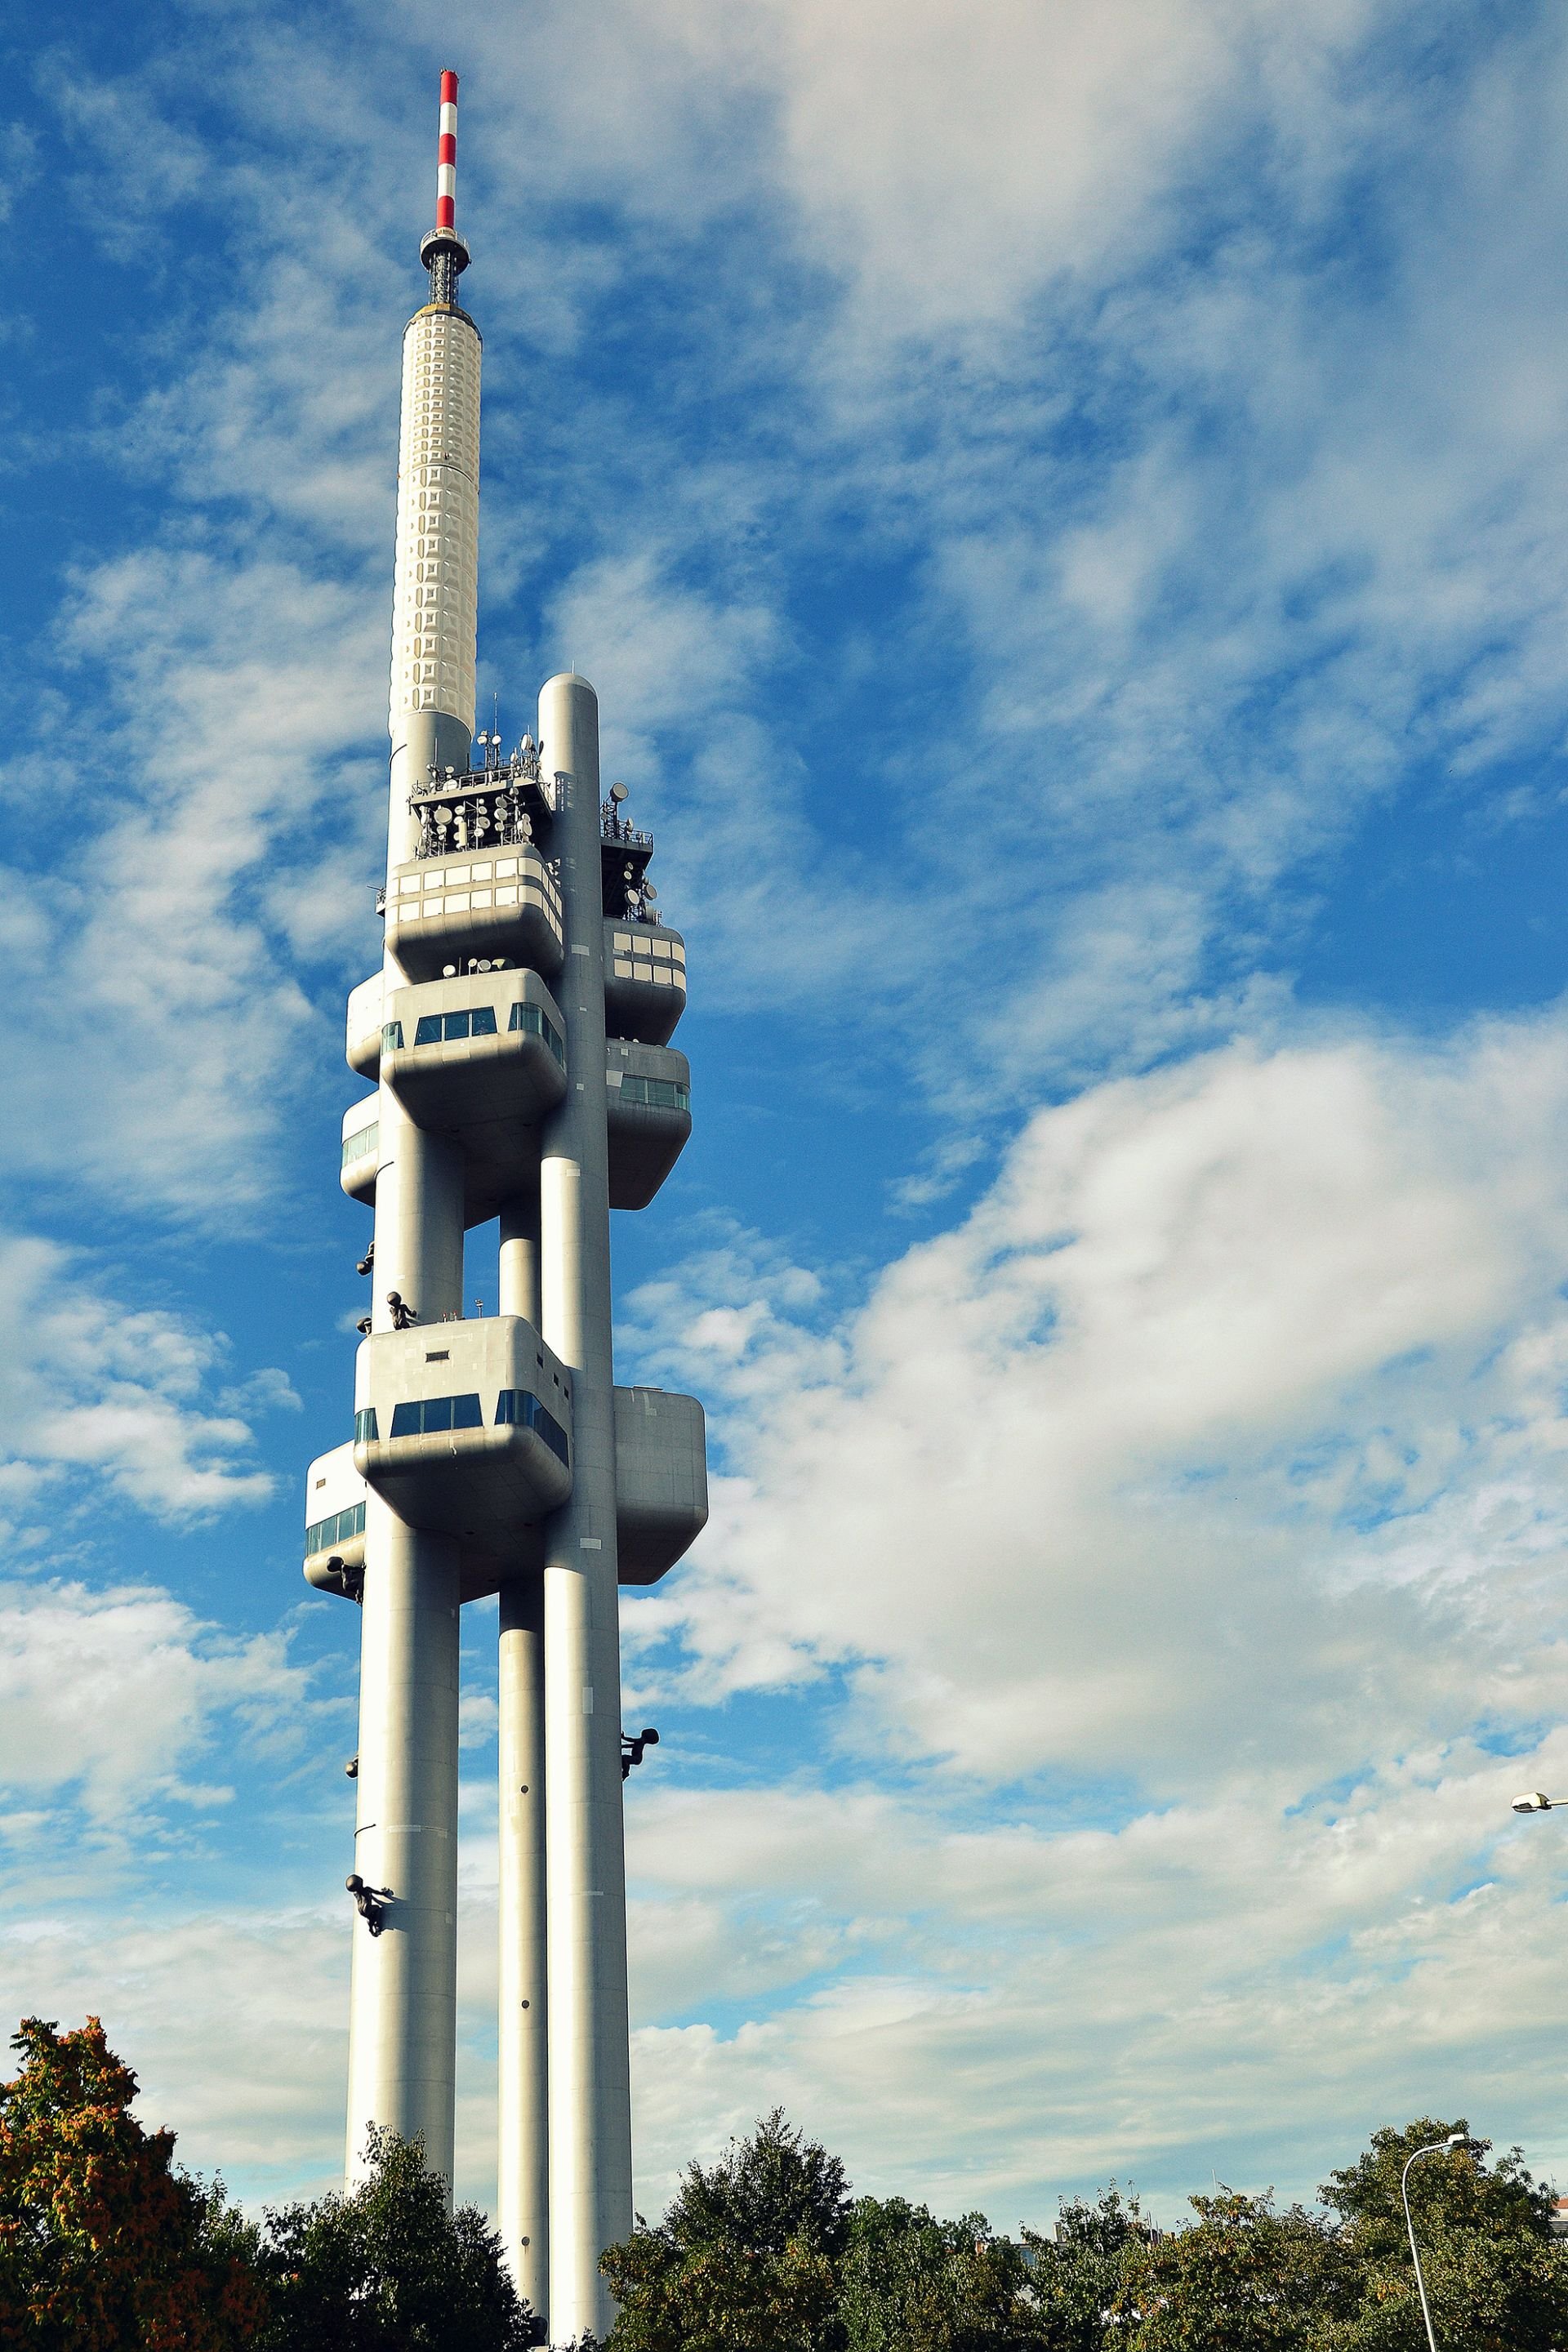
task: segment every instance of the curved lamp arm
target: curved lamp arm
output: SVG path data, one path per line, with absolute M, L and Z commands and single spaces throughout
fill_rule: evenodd
M 1408 2175 L 1413 2165 L 1423 2157 L 1466 2144 L 1466 2134 L 1457 2132 L 1441 2140 L 1415 2150 L 1406 2161 L 1401 2176 L 1401 2193 L 1424 2323 L 1430 2352 L 1436 2352 L 1436 2348 L 1407 2194 Z

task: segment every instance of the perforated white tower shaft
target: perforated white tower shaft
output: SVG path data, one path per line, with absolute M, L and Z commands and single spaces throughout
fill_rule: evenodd
M 475 720 L 478 583 L 479 461 L 481 343 L 476 326 L 458 310 L 432 303 L 415 315 L 405 332 L 391 684 L 391 730 L 395 742 L 407 715 L 441 712 L 472 733 Z

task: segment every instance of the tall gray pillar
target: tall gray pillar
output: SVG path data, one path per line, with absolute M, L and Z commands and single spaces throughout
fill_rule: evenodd
M 574 1496 L 546 1525 L 544 1580 L 545 1790 L 549 1990 L 550 2320 L 552 2341 L 608 2333 L 615 2309 L 597 2266 L 604 2249 L 628 2235 L 633 2222 L 619 1691 L 619 1659 L 597 712 L 595 694 L 585 679 L 566 674 L 546 683 L 538 709 L 544 772 L 563 778 L 552 838 L 559 852 L 568 958 L 556 990 L 566 1024 L 568 1093 L 543 1127 L 541 1173 L 541 1297 L 543 1337 L 573 1370 Z

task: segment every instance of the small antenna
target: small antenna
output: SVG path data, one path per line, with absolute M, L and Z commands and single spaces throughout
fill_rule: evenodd
M 458 77 L 454 71 L 442 71 L 440 84 L 437 217 L 437 229 L 455 230 L 455 193 L 457 150 L 457 121 Z

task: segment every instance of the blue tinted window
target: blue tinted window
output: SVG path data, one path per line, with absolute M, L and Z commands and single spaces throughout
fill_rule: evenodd
M 564 1428 L 534 1395 L 528 1391 L 509 1391 L 499 1393 L 495 1418 L 498 1425 L 520 1425 L 532 1429 L 560 1459 L 569 1466 L 568 1444 Z
M 375 1409 L 370 1408 L 356 1412 L 354 1422 L 354 1442 L 358 1444 L 375 1443 L 378 1437 L 377 1418 Z
M 442 1020 L 440 1015 L 422 1016 L 417 1022 L 415 1037 L 415 1046 L 419 1046 L 442 1041 Z
M 538 1007 L 529 1003 L 514 1003 L 510 1008 L 509 1022 L 509 1031 L 522 1031 L 542 1037 L 559 1064 L 563 1067 L 565 1059 L 563 1042 L 555 1027 Z
M 383 1024 L 382 1034 L 382 1044 L 384 1052 L 401 1050 L 405 1045 L 402 1022 L 393 1021 Z
M 478 1393 L 408 1402 L 395 1406 L 390 1434 L 393 1439 L 482 1426 L 482 1416 Z
M 622 1103 L 684 1111 L 689 1111 L 689 1088 L 675 1082 L 627 1073 L 623 1077 L 619 1091 Z
M 305 1552 L 310 1555 L 363 1533 L 365 1523 L 365 1504 L 362 1502 L 356 1506 L 308 1526 L 305 1532 Z
M 374 1123 L 344 1139 L 342 1149 L 342 1164 L 345 1167 L 354 1160 L 375 1154 L 378 1149 L 378 1123 Z
M 471 1017 L 471 1034 L 475 1036 L 485 1035 L 495 1035 L 497 1032 L 497 1023 L 493 1007 L 484 1006 L 474 1009 Z

